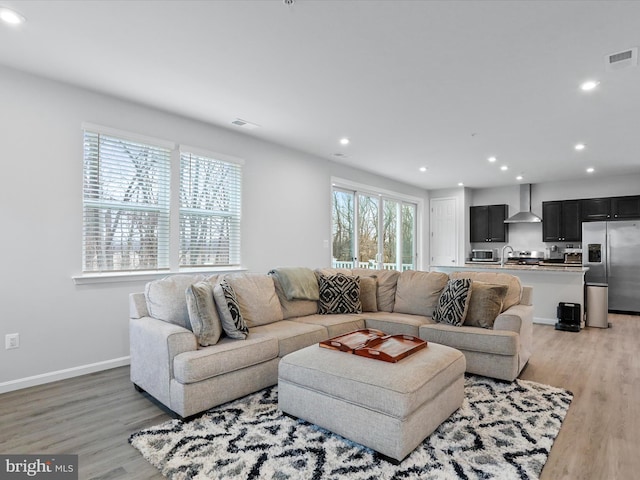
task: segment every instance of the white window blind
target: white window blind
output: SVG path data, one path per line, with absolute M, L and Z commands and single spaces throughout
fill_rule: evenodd
M 169 269 L 169 199 L 171 150 L 162 146 L 147 144 L 85 130 L 84 134 L 83 227 L 83 272 L 108 272 Z
M 181 152 L 180 187 L 180 242 L 179 263 L 180 267 L 191 266 L 236 266 L 240 264 L 240 228 L 242 168 L 239 164 L 194 154 L 189 152 Z

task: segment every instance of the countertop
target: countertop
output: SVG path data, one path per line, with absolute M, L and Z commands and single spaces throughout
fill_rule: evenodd
M 433 268 L 464 269 L 477 269 L 502 270 L 507 271 L 511 270 L 518 271 L 562 272 L 571 273 L 578 273 L 582 274 L 590 269 L 581 265 L 553 264 L 531 265 L 506 265 L 502 266 L 498 263 L 486 262 L 466 262 L 465 265 L 447 266 L 433 266 Z

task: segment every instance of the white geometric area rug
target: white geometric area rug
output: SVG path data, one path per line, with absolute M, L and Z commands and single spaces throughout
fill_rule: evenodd
M 466 374 L 464 404 L 412 453 L 397 466 L 381 459 L 371 450 L 311 424 L 285 416 L 277 408 L 277 387 L 272 387 L 213 409 L 189 422 L 174 420 L 132 434 L 128 441 L 166 477 L 173 480 L 193 479 L 318 480 L 467 479 L 538 479 L 571 402 L 572 394 L 566 390 L 522 380 L 511 383 Z

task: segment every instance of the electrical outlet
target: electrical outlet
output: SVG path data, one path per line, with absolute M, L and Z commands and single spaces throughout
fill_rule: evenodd
M 13 334 L 7 334 L 5 337 L 5 348 L 8 349 L 14 349 L 19 348 L 19 336 L 18 332 Z

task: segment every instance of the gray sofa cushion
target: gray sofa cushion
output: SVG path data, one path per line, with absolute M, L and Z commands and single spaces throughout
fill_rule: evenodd
M 363 312 L 378 312 L 377 303 L 377 279 L 376 275 L 371 277 L 359 277 L 360 287 L 360 298 Z
M 174 375 L 177 381 L 184 384 L 195 383 L 213 377 L 242 369 L 277 357 L 278 351 L 278 342 L 276 338 L 255 334 L 250 334 L 245 341 L 239 342 L 230 338 L 224 338 L 214 347 L 209 347 L 177 355 L 174 361 Z
M 508 331 L 500 331 L 474 327 L 460 327 L 444 324 L 435 324 L 433 325 L 422 325 L 419 329 L 419 334 L 420 338 L 432 342 L 447 345 L 453 348 L 464 351 L 474 351 L 492 354 L 513 356 L 518 354 L 519 348 L 519 334 Z
M 190 325 L 185 292 L 186 288 L 193 284 L 205 279 L 204 275 L 196 275 L 178 274 L 165 277 L 161 279 L 148 282 L 145 286 L 145 296 L 148 313 L 152 317 L 190 329 Z
M 328 315 L 314 314 L 300 317 L 291 318 L 292 321 L 314 325 L 324 326 L 328 332 L 328 337 L 333 337 L 345 334 L 356 330 L 365 328 L 365 318 L 359 314 L 338 314 Z
M 278 339 L 279 352 L 277 356 L 282 357 L 287 354 L 300 349 L 328 339 L 329 338 L 327 329 L 322 326 L 303 323 L 287 320 L 251 328 L 251 333 L 263 334 Z
M 449 279 L 448 274 L 438 272 L 406 271 L 400 274 L 397 283 L 395 298 L 394 312 L 428 316 L 432 316 L 438 300 Z
M 371 328 L 380 330 L 388 334 L 402 334 L 418 336 L 420 326 L 426 324 L 434 324 L 435 322 L 431 317 L 411 314 L 382 312 L 373 312 L 362 315 L 366 318 L 365 322 L 366 328 Z
M 238 302 L 232 287 L 223 279 L 219 284 L 215 285 L 213 291 L 215 300 L 223 330 L 228 336 L 234 339 L 246 339 L 248 332 L 248 328 L 242 316 Z
M 390 312 L 394 311 L 394 306 L 397 283 L 400 275 L 400 272 L 393 270 L 381 270 L 357 268 L 352 270 L 352 274 L 362 277 L 368 277 L 375 276 L 377 283 L 377 290 L 376 294 L 377 298 L 377 307 L 378 311 Z
M 493 328 L 496 317 L 500 314 L 508 288 L 508 286 L 488 283 L 474 280 L 472 284 L 469 307 L 467 313 L 464 323 L 466 325 L 487 328 Z
M 191 328 L 198 340 L 198 343 L 202 346 L 207 346 L 216 344 L 220 338 L 222 333 L 222 329 L 221 322 L 216 307 L 213 294 L 213 286 L 210 282 L 204 281 L 188 286 L 185 292 Z
M 243 273 L 239 274 L 227 275 L 224 278 L 233 289 L 236 296 L 242 317 L 248 327 L 252 327 L 275 322 L 283 319 L 283 315 L 281 305 L 275 290 L 273 279 L 271 276 L 257 273 Z

